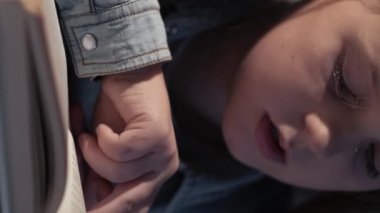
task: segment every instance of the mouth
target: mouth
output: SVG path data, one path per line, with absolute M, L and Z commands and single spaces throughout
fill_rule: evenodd
M 262 155 L 268 159 L 277 163 L 284 164 L 286 164 L 285 152 L 281 147 L 279 143 L 279 134 L 278 130 L 274 124 L 271 121 L 268 115 L 266 113 L 260 120 L 256 128 L 255 133 L 255 141 Z

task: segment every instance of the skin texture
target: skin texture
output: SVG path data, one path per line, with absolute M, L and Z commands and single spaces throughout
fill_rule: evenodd
M 194 129 L 199 121 L 191 123 L 192 114 L 179 112 L 179 121 L 188 121 L 189 129 L 199 135 L 215 135 L 222 129 L 227 147 L 236 159 L 281 181 L 304 187 L 328 190 L 367 190 L 380 188 L 380 178 L 372 179 L 366 173 L 366 151 L 371 143 L 376 144 L 374 164 L 380 169 L 380 160 L 377 156 L 380 120 L 378 85 L 372 83 L 378 74 L 380 47 L 378 32 L 380 32 L 380 16 L 371 12 L 358 1 L 336 1 L 316 0 L 303 8 L 261 37 L 254 33 L 251 25 L 245 25 L 235 31 L 225 34 L 216 32 L 201 36 L 190 43 L 188 51 L 178 59 L 177 73 L 170 76 L 174 104 L 185 103 L 204 119 L 211 128 Z M 118 75 L 105 78 L 102 83 L 103 88 L 99 100 L 95 116 L 95 134 L 80 134 L 79 143 L 84 158 L 91 168 L 86 179 L 85 187 L 87 206 L 92 212 L 147 212 L 157 191 L 164 181 L 173 174 L 178 166 L 178 159 L 167 96 L 162 73 L 152 71 L 145 75 Z M 266 114 L 280 132 L 280 145 L 285 152 L 286 164 L 281 164 L 266 157 L 260 152 L 254 140 L 258 122 Z M 351 107 L 335 93 L 331 80 L 336 61 L 344 52 L 343 74 L 345 82 L 354 93 L 366 101 L 359 108 Z M 134 136 L 134 130 L 140 130 Z M 213 136 L 204 138 L 213 140 Z M 114 188 L 111 183 L 118 183 Z
M 380 29 L 380 16 L 371 12 L 358 1 L 324 1 L 328 4 L 319 6 L 317 1 L 300 11 L 267 34 L 248 54 L 242 63 L 241 74 L 237 80 L 235 88 L 225 112 L 223 123 L 227 144 L 233 155 L 243 162 L 285 182 L 306 187 L 330 190 L 362 190 L 379 188 L 380 181 L 366 177 L 365 163 L 366 159 L 364 150 L 368 149 L 368 143 L 373 141 L 377 144 L 380 137 L 378 129 L 380 118 L 378 88 L 373 86 L 374 76 L 371 72 L 379 73 L 374 67 L 378 67 L 380 48 L 377 35 Z M 280 145 L 286 151 L 287 165 L 275 164 L 263 158 L 251 141 L 255 125 L 263 114 L 267 114 L 280 132 Z M 343 67 L 344 80 L 354 94 L 365 98 L 366 103 L 360 106 L 362 109 L 347 106 L 342 99 L 335 94 L 334 86 L 330 86 L 332 73 L 336 62 L 343 51 L 345 56 Z M 252 105 L 243 104 L 247 100 L 252 101 Z M 243 114 L 252 116 L 243 118 Z
M 186 102 L 192 105 L 195 111 L 217 128 L 222 128 L 227 147 L 236 159 L 281 181 L 303 187 L 325 190 L 354 191 L 370 190 L 380 188 L 380 177 L 372 178 L 366 174 L 367 152 L 371 143 L 375 144 L 373 165 L 380 170 L 379 146 L 380 134 L 380 117 L 379 88 L 376 82 L 379 70 L 380 43 L 378 33 L 380 29 L 380 16 L 369 9 L 360 1 L 336 1 L 319 0 L 313 1 L 273 28 L 262 37 L 254 33 L 253 25 L 245 25 L 224 37 L 221 32 L 213 32 L 200 36 L 189 44 L 188 50 L 181 56 L 175 69 L 181 71 L 171 77 L 171 87 L 175 88 L 173 100 L 179 100 L 181 96 L 186 97 Z M 279 132 L 279 145 L 285 151 L 286 164 L 279 163 L 264 156 L 255 141 L 255 132 L 261 117 L 268 116 Z M 342 67 L 344 83 L 354 95 L 361 98 L 358 107 L 348 103 L 351 96 L 342 97 L 336 93 L 333 72 L 339 58 L 343 58 Z M 199 135 L 212 133 L 193 129 Z M 191 120 L 186 115 L 182 115 L 184 123 Z M 198 51 L 203 46 L 202 52 Z
M 79 146 L 84 159 L 89 167 L 85 178 L 84 189 L 86 207 L 89 212 L 148 212 L 159 188 L 177 170 L 179 163 L 167 92 L 160 65 L 155 65 L 140 70 L 107 76 L 102 79 L 102 88 L 98 98 L 94 114 L 94 127 L 93 134 L 84 133 L 84 129 L 79 123 L 83 123 L 82 114 L 78 107 L 72 109 L 72 130 L 77 137 Z

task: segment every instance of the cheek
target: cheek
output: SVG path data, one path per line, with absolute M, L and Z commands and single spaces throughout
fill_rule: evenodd
M 260 106 L 264 110 L 268 113 L 279 113 L 284 115 L 275 115 L 280 117 L 287 116 L 294 116 L 302 114 L 311 109 L 322 101 L 325 90 L 326 83 L 320 74 L 317 69 L 309 69 L 305 66 L 303 58 L 293 59 L 290 57 L 282 55 L 273 55 L 277 57 L 272 57 L 272 63 L 265 61 L 265 57 L 257 57 L 251 61 L 256 61 L 255 65 L 245 70 L 247 72 L 245 80 L 247 85 L 251 85 L 252 94 L 251 97 L 256 101 L 256 105 Z
M 236 88 L 234 93 L 231 97 L 226 107 L 223 115 L 222 124 L 222 128 L 225 141 L 228 148 L 231 154 L 237 159 L 241 161 L 246 161 L 244 156 L 252 156 L 253 152 L 255 152 L 255 148 L 252 139 L 254 136 L 253 134 L 257 121 L 262 113 L 260 109 L 251 101 L 248 94 L 245 94 L 245 91 L 241 91 Z
M 257 149 L 257 145 L 254 141 L 256 128 L 259 121 L 266 112 L 260 103 L 262 103 L 257 97 L 257 91 L 256 85 L 250 83 L 252 80 L 241 74 L 236 80 L 234 89 L 229 98 L 228 103 L 223 114 L 222 125 L 223 134 L 228 148 L 231 154 L 239 161 L 251 167 L 258 168 L 258 164 L 263 161 L 262 156 Z

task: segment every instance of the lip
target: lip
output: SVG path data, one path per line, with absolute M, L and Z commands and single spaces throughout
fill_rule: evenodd
M 286 164 L 285 153 L 285 152 L 281 147 L 278 140 L 275 139 L 272 133 L 272 128 L 275 128 L 268 115 L 266 114 L 264 115 L 263 115 L 258 124 L 255 131 L 255 143 L 257 144 L 258 148 L 263 156 L 272 161 L 282 164 Z

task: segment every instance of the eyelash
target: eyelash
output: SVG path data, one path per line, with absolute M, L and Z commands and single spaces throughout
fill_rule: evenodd
M 339 100 L 340 102 L 349 107 L 355 109 L 363 109 L 363 99 L 359 98 L 356 94 L 353 93 L 346 83 L 343 77 L 343 66 L 345 57 L 344 54 L 340 54 L 334 66 L 333 70 L 333 74 L 335 89 L 335 95 Z M 373 179 L 377 178 L 380 174 L 379 170 L 377 170 L 375 162 L 375 143 L 370 143 L 365 151 L 364 155 L 365 167 L 367 175 L 369 178 Z
M 346 83 L 343 77 L 343 70 L 344 58 L 345 60 L 344 54 L 340 54 L 334 66 L 333 70 L 333 74 L 335 90 L 335 95 L 339 100 L 341 103 L 351 108 L 356 109 L 363 109 L 362 105 L 363 101 L 364 100 L 360 98 L 355 94 L 353 93 Z
M 373 179 L 379 176 L 380 174 L 380 173 L 377 169 L 375 163 L 375 144 L 371 142 L 366 150 L 365 155 L 365 163 L 367 175 L 372 179 Z

